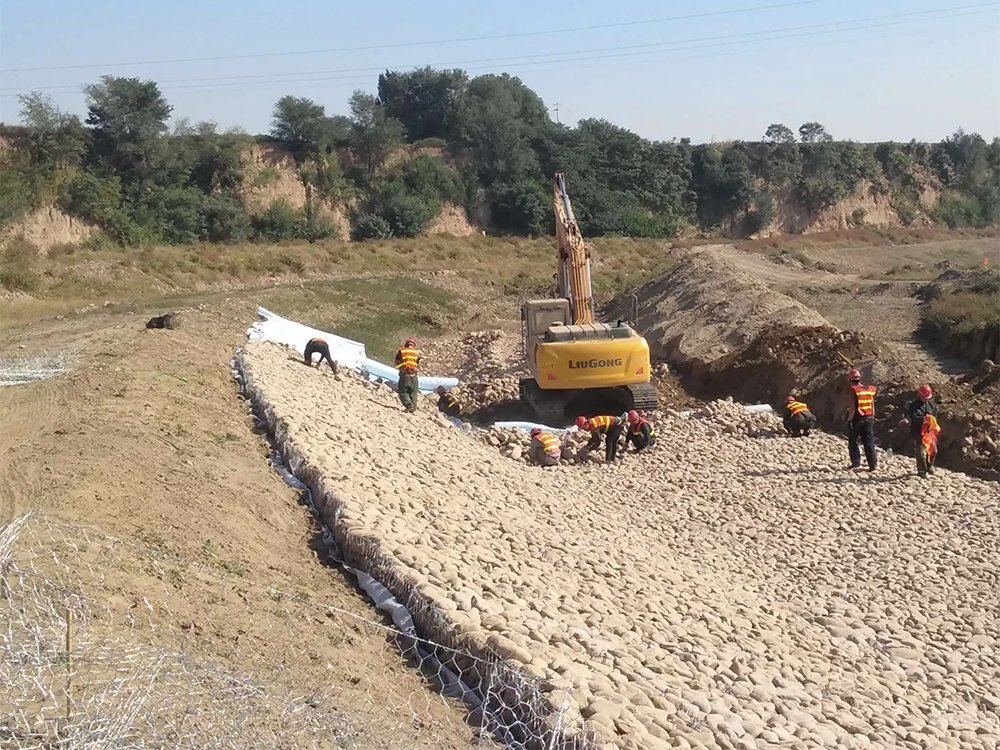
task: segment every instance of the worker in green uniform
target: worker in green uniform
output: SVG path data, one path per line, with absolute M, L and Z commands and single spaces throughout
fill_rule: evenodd
M 399 373 L 398 382 L 398 392 L 399 398 L 407 413 L 414 413 L 417 409 L 419 398 L 419 389 L 418 368 L 422 355 L 416 348 L 416 341 L 411 338 L 405 341 L 403 346 L 397 350 L 395 357 L 395 365 Z

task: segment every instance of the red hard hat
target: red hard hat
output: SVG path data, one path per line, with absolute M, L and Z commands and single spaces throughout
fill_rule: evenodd
M 795 401 L 796 399 L 794 395 L 788 395 L 786 399 L 786 403 L 791 403 Z
M 627 414 L 627 418 L 628 422 L 633 424 L 638 423 L 640 418 L 638 412 L 635 410 L 630 410 Z
M 918 388 L 918 393 L 919 397 L 923 400 L 930 400 L 933 396 L 933 392 L 929 384 L 923 384 Z
M 531 429 L 530 433 L 531 437 L 534 437 L 541 434 L 542 432 L 541 428 L 536 427 Z
M 588 421 L 584 416 L 578 416 L 576 420 L 576 426 L 580 429 L 586 429 Z
M 849 380 L 861 380 L 861 374 L 859 370 L 855 368 L 851 368 L 848 373 Z
M 409 338 L 404 342 L 404 346 L 408 347 L 412 347 L 416 345 L 416 341 L 411 338 Z

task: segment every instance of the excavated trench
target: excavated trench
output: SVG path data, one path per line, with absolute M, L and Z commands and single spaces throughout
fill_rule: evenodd
M 878 385 L 876 436 L 880 447 L 911 456 L 915 445 L 904 417 L 919 383 L 913 379 L 905 362 L 875 339 L 856 332 L 838 330 L 810 308 L 774 290 L 732 266 L 726 259 L 706 251 L 683 261 L 663 277 L 650 281 L 637 290 L 639 327 L 650 342 L 651 359 L 668 364 L 689 396 L 706 401 L 730 397 L 745 403 L 767 403 L 780 412 L 789 393 L 805 398 L 823 430 L 846 438 L 848 427 L 845 415 L 853 403 L 846 378 L 847 360 L 860 368 L 866 381 Z M 976 373 L 934 384 L 942 428 L 937 465 L 987 479 L 1000 481 L 1000 368 L 987 362 Z M 608 318 L 624 315 L 633 303 L 631 294 L 612 302 L 605 311 Z

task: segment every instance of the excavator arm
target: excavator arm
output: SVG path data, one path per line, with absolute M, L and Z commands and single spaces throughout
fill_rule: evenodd
M 594 323 L 595 319 L 589 253 L 577 223 L 565 185 L 563 173 L 556 173 L 554 179 L 554 193 L 553 202 L 557 255 L 557 272 L 559 295 L 570 301 L 571 323 L 578 325 Z

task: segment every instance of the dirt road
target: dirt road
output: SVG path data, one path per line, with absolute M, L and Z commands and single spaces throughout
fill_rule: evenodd
M 278 693 L 315 694 L 318 708 L 339 716 L 339 723 L 323 731 L 322 748 L 463 748 L 472 746 L 472 731 L 464 722 L 464 710 L 439 698 L 372 622 L 385 622 L 344 575 L 318 558 L 317 526 L 294 492 L 268 467 L 268 447 L 256 433 L 230 373 L 229 362 L 255 312 L 251 302 L 225 302 L 220 298 L 204 311 L 185 310 L 180 331 L 145 331 L 145 316 L 102 311 L 5 333 L 0 351 L 74 351 L 77 368 L 66 377 L 0 390 L 0 524 L 29 510 L 124 541 L 136 550 L 117 573 L 127 580 L 143 581 L 149 555 L 173 561 L 167 566 L 170 585 L 143 590 L 148 584 L 126 583 L 124 592 L 92 588 L 107 573 L 99 568 L 71 572 L 96 599 L 134 596 L 152 602 L 156 632 L 143 635 L 192 659 L 249 674 Z M 134 646 L 135 634 L 124 630 L 115 636 L 123 651 Z M 276 607 L 278 594 L 288 602 L 308 602 L 310 606 Z

